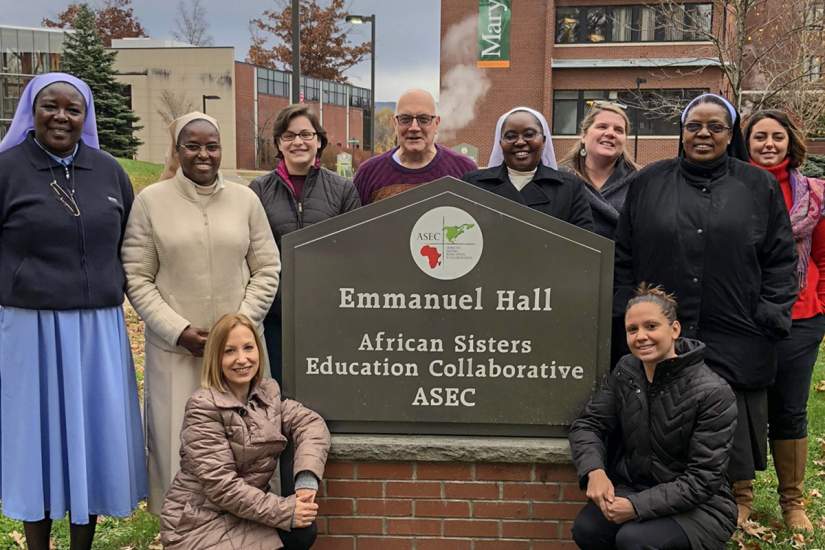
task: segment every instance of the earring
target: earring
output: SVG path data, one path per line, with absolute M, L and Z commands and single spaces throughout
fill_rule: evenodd
M 582 157 L 586 157 L 587 156 L 587 152 L 586 149 L 583 144 L 582 145 L 579 151 L 579 155 Z

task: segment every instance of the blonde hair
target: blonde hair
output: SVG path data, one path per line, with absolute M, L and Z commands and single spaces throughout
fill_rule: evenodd
M 583 140 L 585 134 L 594 123 L 596 116 L 603 112 L 610 112 L 618 115 L 625 121 L 625 135 L 629 135 L 631 131 L 631 125 L 630 120 L 624 109 L 615 103 L 609 102 L 594 102 L 580 124 L 580 132 L 578 142 L 561 160 L 561 164 L 570 168 L 580 177 L 589 183 L 593 184 L 586 172 L 585 159 L 580 153 L 585 148 Z M 627 166 L 633 170 L 637 170 L 639 167 L 634 161 L 631 154 L 625 147 L 616 162 L 624 162 Z
M 235 327 L 244 326 L 252 332 L 259 354 L 263 352 L 259 335 L 250 319 L 242 314 L 224 314 L 215 324 L 210 331 L 205 347 L 203 365 L 201 375 L 201 387 L 205 389 L 214 388 L 222 392 L 227 391 L 222 372 L 222 361 L 224 349 L 230 333 Z M 263 372 L 259 361 L 258 370 L 252 382 L 253 386 L 259 383 L 263 376 Z

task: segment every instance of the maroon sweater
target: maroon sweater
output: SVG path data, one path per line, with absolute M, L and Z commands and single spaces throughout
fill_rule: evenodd
M 417 169 L 406 168 L 397 163 L 392 157 L 397 148 L 365 161 L 358 169 L 353 181 L 360 195 L 362 204 L 367 204 L 399 193 L 419 184 L 430 182 L 445 176 L 452 176 L 459 179 L 466 173 L 477 169 L 476 164 L 468 157 L 445 147 L 436 144 L 437 153 L 433 159 L 427 166 Z

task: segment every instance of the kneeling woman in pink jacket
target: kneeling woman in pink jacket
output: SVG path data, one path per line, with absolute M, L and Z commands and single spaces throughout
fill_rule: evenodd
M 278 384 L 270 379 L 263 379 L 259 365 L 260 341 L 249 319 L 239 314 L 223 315 L 210 332 L 204 355 L 201 388 L 188 400 L 181 435 L 181 467 L 165 497 L 161 517 L 161 540 L 165 548 L 174 550 L 195 549 L 229 550 L 272 549 L 302 549 L 311 547 L 316 537 L 315 521 L 318 509 L 315 497 L 324 468 L 331 439 L 324 420 L 316 413 L 289 399 L 282 401 Z M 288 439 L 295 441 L 296 494 L 284 497 L 269 492 L 268 484 L 276 468 L 279 456 Z

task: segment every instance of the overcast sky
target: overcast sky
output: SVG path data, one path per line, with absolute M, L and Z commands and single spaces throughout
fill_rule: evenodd
M 394 101 L 405 89 L 419 87 L 429 90 L 437 97 L 439 76 L 440 0 L 350 0 L 350 13 L 376 14 L 376 101 Z M 243 60 L 248 50 L 249 42 L 249 20 L 259 16 L 264 10 L 276 7 L 278 3 L 273 0 L 204 0 L 210 20 L 210 32 L 219 46 L 234 46 L 236 59 Z M 38 27 L 43 17 L 55 17 L 71 0 L 0 0 L 0 24 Z M 152 38 L 171 38 L 178 0 L 133 0 L 136 15 Z M 368 59 L 347 73 L 352 83 L 369 88 L 370 83 L 370 61 Z M 353 39 L 359 41 L 370 40 L 370 25 L 354 26 Z M 99 0 L 90 0 L 94 6 Z

